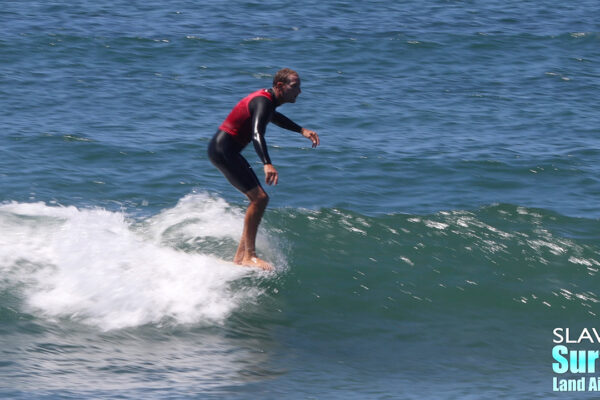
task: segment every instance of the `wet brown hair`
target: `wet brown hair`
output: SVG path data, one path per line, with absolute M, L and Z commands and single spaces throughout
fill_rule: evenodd
M 289 83 L 292 75 L 299 76 L 297 72 L 289 68 L 283 68 L 277 72 L 273 80 L 273 86 L 275 87 L 277 83 L 277 82 L 281 82 L 285 84 Z

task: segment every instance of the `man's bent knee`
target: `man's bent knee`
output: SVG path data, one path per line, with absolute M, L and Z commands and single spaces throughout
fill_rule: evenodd
M 262 190 L 261 189 L 261 193 L 255 198 L 254 202 L 259 205 L 263 207 L 266 207 L 270 199 L 267 193 Z
M 246 193 L 246 194 L 250 201 L 258 205 L 265 206 L 265 208 L 269 201 L 269 197 L 262 187 L 258 186 L 259 187 L 254 188 L 247 192 Z

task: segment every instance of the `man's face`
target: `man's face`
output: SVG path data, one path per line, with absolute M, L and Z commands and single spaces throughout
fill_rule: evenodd
M 290 103 L 295 103 L 297 96 L 301 93 L 300 84 L 300 78 L 296 75 L 290 75 L 289 83 L 280 85 L 282 96 L 283 102 Z

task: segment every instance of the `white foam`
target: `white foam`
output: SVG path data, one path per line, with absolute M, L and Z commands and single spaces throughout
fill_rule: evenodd
M 0 271 L 5 279 L 0 284 L 21 288 L 26 311 L 50 318 L 70 318 L 108 330 L 169 321 L 176 323 L 220 323 L 241 305 L 255 301 L 262 291 L 255 285 L 237 285 L 233 288 L 232 283 L 248 276 L 257 277 L 268 276 L 255 270 L 236 266 L 208 254 L 202 254 L 202 249 L 178 250 L 171 241 L 174 236 L 182 243 L 193 243 L 196 238 L 207 236 L 235 244 L 240 234 L 243 221 L 243 212 L 230 207 L 224 200 L 201 194 L 193 194 L 185 197 L 173 208 L 145 220 L 134 220 L 119 212 L 112 212 L 102 209 L 79 209 L 75 207 L 50 206 L 43 203 L 13 203 L 0 205 Z M 259 246 L 271 243 L 262 240 Z

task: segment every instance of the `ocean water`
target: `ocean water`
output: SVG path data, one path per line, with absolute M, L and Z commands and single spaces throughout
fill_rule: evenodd
M 584 392 L 556 392 L 553 379 L 597 379 L 597 372 L 560 374 L 553 370 L 556 328 L 571 329 L 571 340 L 599 325 L 600 213 L 599 155 L 600 30 L 597 2 L 448 0 L 387 2 L 151 1 L 2 1 L 0 20 L 0 397 L 15 399 L 575 399 L 597 397 L 588 386 Z M 233 105 L 248 92 L 269 86 L 276 70 L 290 66 L 301 74 L 303 91 L 296 104 L 283 105 L 279 110 L 300 124 L 319 133 L 322 145 L 313 150 L 303 137 L 270 125 L 266 137 L 281 184 L 266 189 L 272 198 L 259 232 L 258 252 L 278 266 L 272 274 L 231 266 L 247 202 L 206 159 L 206 144 Z M 585 338 L 568 349 L 598 351 L 600 343 Z M 261 166 L 250 145 L 244 153 L 261 178 Z

